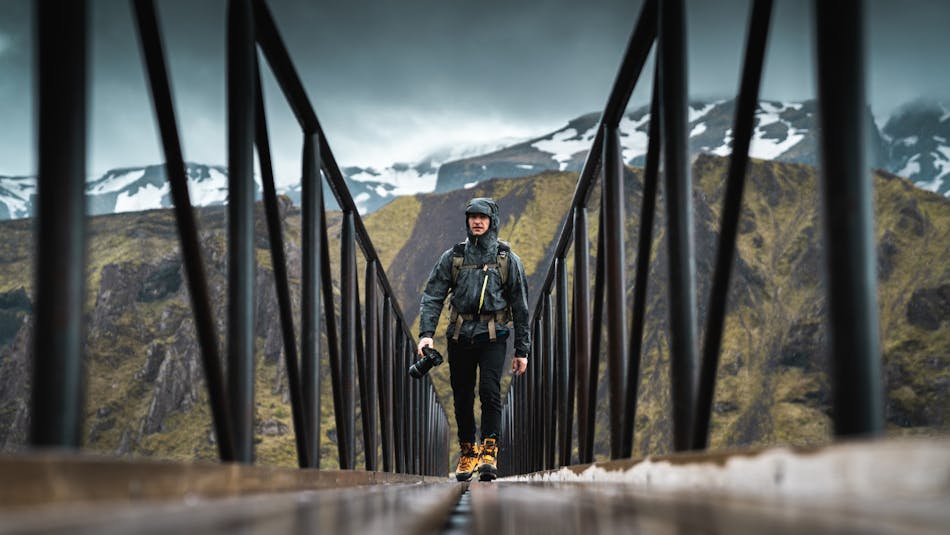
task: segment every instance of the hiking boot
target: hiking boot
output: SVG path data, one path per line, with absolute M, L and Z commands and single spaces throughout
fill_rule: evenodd
M 487 438 L 483 440 L 481 448 L 481 453 L 478 460 L 477 469 L 479 473 L 479 481 L 491 481 L 496 479 L 497 465 L 497 444 L 495 438 Z
M 469 443 L 460 443 L 460 455 L 456 470 L 456 475 L 457 481 L 469 481 L 475 470 L 479 460 L 479 448 L 477 444 Z

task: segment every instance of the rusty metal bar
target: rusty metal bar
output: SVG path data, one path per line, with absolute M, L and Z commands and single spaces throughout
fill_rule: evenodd
M 33 371 L 30 443 L 35 446 L 78 448 L 81 443 L 83 406 L 83 314 L 86 246 L 85 191 L 87 127 L 87 33 L 89 12 L 85 1 L 65 2 L 42 0 L 36 3 L 37 47 L 38 158 L 35 283 L 35 323 L 33 339 Z
M 665 187 L 668 226 L 670 327 L 673 434 L 674 450 L 681 451 L 689 449 L 694 402 L 697 361 L 695 337 L 695 265 L 692 222 L 692 183 L 688 164 L 686 36 L 684 0 L 666 0 L 660 3 L 659 48 L 661 129 L 663 136 Z
M 228 165 L 228 340 L 228 371 L 236 460 L 243 463 L 253 463 L 254 379 L 254 196 L 253 165 L 256 53 L 254 45 L 254 29 L 250 0 L 229 0 L 227 9 Z
M 284 346 L 284 353 L 299 468 L 313 467 L 311 452 L 307 445 L 312 440 L 314 428 L 309 425 L 303 397 L 294 328 L 292 307 L 287 272 L 282 230 L 272 164 L 261 83 L 258 69 L 255 76 L 256 93 L 255 120 L 256 137 L 255 141 L 261 173 L 264 206 L 265 210 L 279 313 Z M 306 168 L 307 152 L 305 147 L 304 158 Z M 305 237 L 304 248 L 307 241 Z
M 603 168 L 604 174 L 602 208 L 604 214 L 606 248 L 603 252 L 605 258 L 606 294 L 608 382 L 610 402 L 610 450 L 612 459 L 622 458 L 623 454 L 622 426 L 625 415 L 624 392 L 627 364 L 626 310 L 624 233 L 625 222 L 624 211 L 623 164 L 619 128 L 605 125 Z
M 816 2 L 818 98 L 821 134 L 822 180 L 824 198 L 825 246 L 829 277 L 830 335 L 832 349 L 834 430 L 836 436 L 881 435 L 884 429 L 881 362 L 876 284 L 876 256 L 874 246 L 873 203 L 873 183 L 869 178 L 867 154 L 864 144 L 868 118 L 864 82 L 865 43 L 863 1 L 845 0 L 838 2 Z
M 623 457 L 631 457 L 634 438 L 636 411 L 643 336 L 645 321 L 646 302 L 652 246 L 654 221 L 658 182 L 658 176 L 661 140 L 660 139 L 660 125 L 658 68 L 654 73 L 653 92 L 651 102 L 647 152 L 644 173 L 644 184 L 639 228 L 637 260 L 629 354 L 630 364 L 628 368 L 625 404 L 627 410 L 623 430 L 624 446 Z
M 733 131 L 733 146 L 727 180 L 720 226 L 720 233 L 706 325 L 704 333 L 703 356 L 698 387 L 692 435 L 692 449 L 705 449 L 708 445 L 709 428 L 726 311 L 730 278 L 734 259 L 749 150 L 754 129 L 755 113 L 767 41 L 773 0 L 756 0 L 753 4 L 750 18 L 740 90 L 737 99 Z
M 592 463 L 592 453 L 588 449 L 584 438 L 593 424 L 588 418 L 590 370 L 590 342 L 591 334 L 589 272 L 589 245 L 587 211 L 586 207 L 574 208 L 574 292 L 573 297 L 574 305 L 573 316 L 574 320 L 573 343 L 575 356 L 577 408 L 579 463 Z
M 320 174 L 319 153 L 320 138 L 316 133 L 304 134 L 301 203 L 302 249 L 302 297 L 301 302 L 302 316 L 301 320 L 302 390 L 305 404 L 309 445 L 308 457 L 312 467 L 318 468 L 320 459 L 321 416 L 320 377 L 320 359 L 322 354 L 320 324 L 321 297 L 318 287 L 321 276 L 321 264 L 318 254 L 322 247 L 319 224 L 323 216 L 322 179 Z M 332 302 L 328 310 L 332 310 Z
M 354 234 L 354 212 L 346 211 L 343 216 L 341 235 L 341 376 L 342 423 L 338 430 L 338 444 L 340 449 L 341 469 L 355 469 L 355 399 L 354 392 L 355 370 L 354 362 L 357 346 L 356 338 L 360 335 L 357 329 L 357 305 L 358 299 L 356 283 L 356 264 Z

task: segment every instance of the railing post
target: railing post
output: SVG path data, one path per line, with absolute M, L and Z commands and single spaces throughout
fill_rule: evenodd
M 586 386 L 588 390 L 588 398 L 587 417 L 589 424 L 587 435 L 584 439 L 587 452 L 593 459 L 593 445 L 596 426 L 596 414 L 597 398 L 600 364 L 600 352 L 603 333 L 603 324 L 605 281 L 605 228 L 603 202 L 598 214 L 598 224 L 597 251 L 592 319 L 589 381 Z
M 749 149 L 754 128 L 755 114 L 773 0 L 756 0 L 753 5 L 750 21 L 740 90 L 737 100 L 733 132 L 734 136 L 720 226 L 720 234 L 703 345 L 703 357 L 701 365 L 692 435 L 692 448 L 698 450 L 707 448 L 712 406 L 727 304 L 730 277 L 733 264 Z
M 603 205 L 606 240 L 605 258 L 606 262 L 608 362 L 610 399 L 610 446 L 612 459 L 623 457 L 623 441 L 621 435 L 625 410 L 624 395 L 627 361 L 625 289 L 624 213 L 623 180 L 623 166 L 619 129 L 616 125 L 605 125 L 603 168 Z
M 164 55 L 154 4 L 149 0 L 135 0 L 134 9 L 163 149 L 171 195 L 173 202 L 181 249 L 194 315 L 195 324 L 220 459 L 226 462 L 234 462 L 235 452 L 228 401 L 218 348 L 218 339 L 213 319 L 196 223 L 190 200 L 184 162 L 177 127 Z
M 663 134 L 665 189 L 668 225 L 670 333 L 673 430 L 673 446 L 675 451 L 686 451 L 691 445 L 691 431 L 697 363 L 695 336 L 695 267 L 693 239 L 692 184 L 688 162 L 687 139 L 687 83 L 685 14 L 684 0 L 663 0 L 659 7 L 659 63 L 661 87 L 661 125 Z
M 402 325 L 397 325 L 396 333 L 394 361 L 394 368 L 391 377 L 391 386 L 393 394 L 393 450 L 396 473 L 406 473 L 404 460 L 403 431 L 403 423 L 405 409 L 403 399 L 402 379 L 404 372 L 403 364 L 407 354 L 407 338 L 401 329 Z
M 313 428 L 308 422 L 307 410 L 305 406 L 293 319 L 293 313 L 287 271 L 287 263 L 284 249 L 283 234 L 274 179 L 259 68 L 255 74 L 255 140 L 260 168 L 264 203 L 271 253 L 272 263 L 284 348 L 285 363 L 299 467 L 306 468 L 319 464 L 319 457 L 314 462 L 308 445 L 313 439 Z M 304 222 L 303 254 L 305 266 L 309 254 L 319 253 L 319 249 L 309 250 L 307 232 L 311 223 Z M 304 168 L 305 191 L 308 164 L 318 171 L 319 165 L 308 160 L 305 135 Z M 304 303 L 309 302 L 308 297 L 303 298 Z M 303 294 L 307 295 L 306 282 Z M 309 272 L 309 268 L 304 268 L 304 274 Z M 304 218 L 308 217 L 306 208 Z M 309 231 L 318 232 L 318 228 Z
M 354 430 L 355 402 L 354 390 L 355 370 L 354 362 L 356 351 L 356 338 L 359 334 L 356 329 L 357 310 L 356 265 L 354 235 L 354 215 L 352 211 L 346 211 L 343 215 L 341 235 L 341 359 L 342 429 L 338 429 L 338 442 L 341 458 L 340 463 L 342 469 L 353 469 L 355 464 L 355 434 Z
M 335 311 L 328 236 L 326 210 L 321 208 L 319 221 L 321 236 L 320 243 L 321 285 L 328 350 L 328 357 L 331 376 L 331 387 L 333 399 L 335 425 L 337 433 L 338 459 L 340 467 L 352 466 L 352 458 L 346 457 L 347 453 L 344 447 L 343 433 L 345 432 L 344 415 L 344 403 L 342 361 L 340 341 L 337 335 L 337 320 Z M 341 268 L 341 319 L 342 317 L 342 293 L 344 277 Z M 341 230 L 341 243 L 344 237 Z M 321 180 L 321 192 L 323 184 Z
M 554 305 L 551 293 L 546 293 L 544 306 L 543 327 L 542 331 L 545 363 L 544 370 L 544 401 L 542 413 L 545 422 L 544 445 L 545 456 L 544 461 L 544 467 L 550 469 L 555 467 L 556 427 L 557 423 L 556 414 L 557 385 L 555 381 L 555 342 L 553 313 Z
M 423 474 L 422 457 L 424 444 L 422 440 L 423 418 L 423 403 L 424 381 L 413 381 L 413 432 L 412 436 L 413 446 L 413 455 L 414 473 L 419 474 Z
M 321 301 L 318 285 L 322 278 L 319 255 L 322 234 L 318 226 L 322 216 L 323 205 L 319 158 L 320 139 L 318 133 L 305 133 L 304 138 L 301 206 L 302 218 L 302 297 L 301 301 L 302 315 L 301 323 L 302 347 L 302 388 L 305 403 L 306 429 L 309 445 L 308 457 L 312 467 L 319 468 L 321 425 L 320 394 L 320 360 L 322 353 L 319 320 Z
M 229 184 L 228 207 L 229 247 L 228 372 L 237 462 L 253 463 L 254 369 L 254 200 L 253 161 L 256 54 L 250 0 L 230 0 L 228 4 L 228 150 Z
M 586 436 L 592 423 L 588 418 L 590 367 L 590 331 L 589 250 L 587 207 L 574 208 L 574 291 L 573 296 L 574 308 L 573 313 L 575 329 L 573 339 L 575 358 L 578 432 L 579 463 L 592 463 L 592 457 L 587 449 Z
M 556 368 L 558 376 L 557 401 L 559 424 L 558 434 L 559 466 L 566 466 L 570 464 L 571 456 L 572 432 L 572 424 L 570 400 L 571 389 L 570 378 L 571 365 L 568 344 L 569 343 L 567 269 L 565 258 L 558 258 L 556 268 L 556 283 L 557 303 L 555 337 L 556 344 L 555 353 L 558 362 Z
M 378 379 L 380 404 L 381 408 L 380 415 L 380 427 L 382 438 L 382 470 L 388 472 L 393 471 L 393 409 L 394 405 L 392 384 L 394 355 L 393 348 L 393 326 L 391 297 L 387 294 L 384 298 L 382 314 L 382 345 L 380 375 Z
M 546 432 L 547 427 L 545 414 L 546 394 L 544 381 L 549 365 L 546 358 L 546 337 L 544 333 L 544 313 L 542 307 L 542 314 L 539 318 L 537 330 L 538 336 L 538 348 L 539 366 L 534 380 L 536 388 L 532 405 L 533 415 L 536 422 L 535 449 L 536 460 L 534 470 L 540 470 L 546 468 L 546 451 L 545 446 L 547 437 Z M 546 304 L 546 299 L 542 298 L 542 302 Z
M 42 0 L 36 3 L 37 39 L 38 160 L 35 283 L 35 323 L 33 341 L 33 368 L 31 444 L 35 446 L 78 448 L 81 443 L 83 403 L 83 376 L 82 355 L 86 233 L 85 226 L 85 198 L 87 111 L 87 39 L 88 11 L 86 1 L 64 2 Z
M 830 332 L 833 372 L 834 428 L 836 436 L 878 435 L 883 432 L 883 415 L 874 239 L 872 188 L 864 142 L 868 115 L 864 85 L 864 54 L 863 3 L 859 0 L 844 0 L 837 2 L 816 1 L 818 93 L 821 136 L 822 182 L 824 197 L 825 247 L 829 278 Z
M 403 423 L 402 434 L 403 454 L 405 473 L 412 473 L 412 453 L 411 430 L 412 417 L 411 392 L 412 380 L 408 375 L 407 370 L 416 357 L 415 348 L 411 337 L 406 337 L 403 359 L 403 363 L 400 374 L 403 409 L 401 416 Z
M 627 412 L 624 422 L 623 435 L 625 441 L 624 456 L 631 457 L 634 439 L 637 400 L 639 384 L 639 370 L 642 357 L 642 345 L 650 264 L 652 247 L 653 229 L 658 182 L 658 174 L 660 151 L 660 123 L 658 69 L 655 69 L 648 136 L 648 147 L 644 171 L 644 183 L 638 239 L 638 246 L 630 345 L 625 404 Z
M 366 470 L 376 471 L 377 464 L 377 444 L 376 429 L 377 409 L 376 382 L 378 354 L 377 347 L 377 312 L 378 308 L 377 297 L 377 261 L 369 260 L 366 265 L 364 298 L 365 306 L 365 323 L 361 332 L 365 332 L 365 344 L 363 354 L 363 368 L 360 379 L 361 383 L 361 414 L 363 422 Z

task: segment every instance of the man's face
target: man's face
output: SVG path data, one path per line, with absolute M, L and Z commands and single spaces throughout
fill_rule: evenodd
M 489 215 L 474 213 L 472 214 L 468 214 L 468 225 L 471 232 L 474 236 L 480 236 L 486 233 L 489 229 L 491 221 Z

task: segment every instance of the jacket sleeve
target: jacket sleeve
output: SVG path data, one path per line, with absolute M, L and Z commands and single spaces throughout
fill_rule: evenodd
M 531 336 L 529 327 L 530 323 L 528 307 L 528 285 L 523 265 L 519 257 L 513 253 L 509 253 L 510 262 L 508 267 L 509 271 L 507 283 L 507 290 L 515 332 L 514 350 L 515 356 L 527 358 L 529 354 Z
M 450 249 L 444 252 L 430 274 L 422 295 L 420 307 L 420 338 L 433 336 L 437 327 L 440 314 L 451 286 L 451 262 L 452 250 Z

